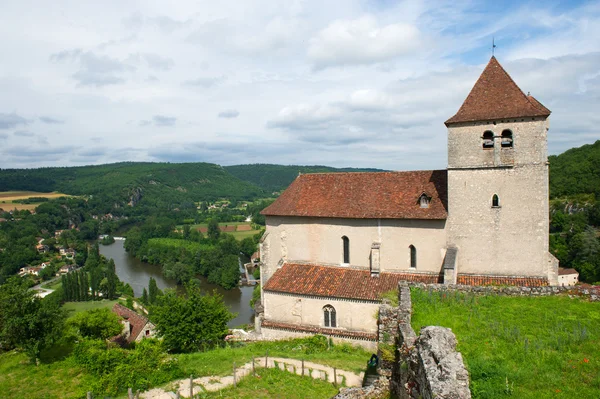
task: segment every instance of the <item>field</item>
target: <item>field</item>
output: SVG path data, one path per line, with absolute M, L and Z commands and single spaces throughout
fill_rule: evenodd
M 115 300 L 110 301 L 108 300 L 103 300 L 99 301 L 75 302 L 67 302 L 62 306 L 68 312 L 68 316 L 71 316 L 77 313 L 89 310 L 103 308 L 107 308 L 111 309 L 117 301 Z
M 27 204 L 13 203 L 14 200 L 19 200 L 26 199 L 32 197 L 41 197 L 51 199 L 62 197 L 69 195 L 65 194 L 56 192 L 45 193 L 30 191 L 6 191 L 4 192 L 0 192 L 0 208 L 7 211 L 15 209 L 20 210 L 32 210 L 36 208 L 40 203 Z
M 563 296 L 538 297 L 473 296 L 462 293 L 444 293 L 430 292 L 414 289 L 412 293 L 413 313 L 412 325 L 417 333 L 422 326 L 439 325 L 451 328 L 458 338 L 458 349 L 462 354 L 470 375 L 473 398 L 498 398 L 512 396 L 518 398 L 600 398 L 600 304 Z
M 253 229 L 252 223 L 246 222 L 223 222 L 219 223 L 220 231 L 233 235 L 237 240 L 241 240 L 248 237 L 252 237 L 261 231 Z M 190 225 L 190 228 L 199 230 L 202 234 L 206 235 L 208 228 L 206 223 L 201 224 L 196 224 Z M 181 225 L 176 227 L 178 230 L 183 229 Z

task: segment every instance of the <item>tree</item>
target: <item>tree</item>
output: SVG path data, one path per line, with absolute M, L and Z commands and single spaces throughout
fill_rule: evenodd
M 141 301 L 144 305 L 148 305 L 149 301 L 147 289 L 145 288 L 144 287 L 141 299 Z
M 215 292 L 210 295 L 203 295 L 198 287 L 188 284 L 186 288 L 186 296 L 179 295 L 173 290 L 168 290 L 161 300 L 160 306 L 155 307 L 152 314 L 152 321 L 156 324 L 159 335 L 162 336 L 164 344 L 170 352 L 190 352 L 213 347 L 219 343 L 227 333 L 227 324 L 234 316 L 228 309 L 224 303 L 222 297 Z
M 106 277 L 107 281 L 106 288 L 106 297 L 109 299 L 113 299 L 117 297 L 117 286 L 118 278 L 116 275 L 114 260 L 110 259 L 107 266 L 107 270 Z
M 256 245 L 253 239 L 249 237 L 243 239 L 240 243 L 240 251 L 246 255 L 246 256 L 251 257 L 252 255 L 256 250 Z
M 174 262 L 176 263 L 168 262 L 163 267 L 163 273 L 167 278 L 176 280 L 178 284 L 184 283 L 190 280 L 193 276 L 193 267 L 185 264 L 181 262 Z
M 148 291 L 148 300 L 149 304 L 155 304 L 160 291 L 158 287 L 157 286 L 156 280 L 152 277 L 150 277 Z
M 219 239 L 220 235 L 220 230 L 219 225 L 216 219 L 212 218 L 208 220 L 207 235 L 211 240 L 216 241 Z
M 78 313 L 69 319 L 68 326 L 76 330 L 79 335 L 86 338 L 105 339 L 118 335 L 122 330 L 123 327 L 118 316 L 108 309 L 104 308 L 100 308 Z
M 41 350 L 50 345 L 60 338 L 66 316 L 65 311 L 61 309 L 59 301 L 53 298 L 41 299 L 35 296 L 33 291 L 29 289 L 23 280 L 17 277 L 13 277 L 0 287 L 0 344 L 3 348 L 20 347 L 25 351 L 32 362 L 39 358 Z

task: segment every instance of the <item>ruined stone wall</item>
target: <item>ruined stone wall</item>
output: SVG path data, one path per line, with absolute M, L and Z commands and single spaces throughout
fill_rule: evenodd
M 409 285 L 426 290 L 441 291 L 458 291 L 484 295 L 526 296 L 546 296 L 562 294 L 566 294 L 577 297 L 584 297 L 592 301 L 600 301 L 600 286 L 548 286 L 534 287 L 512 286 L 482 286 L 460 285 L 428 284 L 408 282 Z
M 469 378 L 460 353 L 456 351 L 456 338 L 450 329 L 436 326 L 425 327 L 421 331 L 421 335 L 417 337 L 411 326 L 412 305 L 410 295 L 410 289 L 406 283 L 399 283 L 399 305 L 395 315 L 397 323 L 396 337 L 396 358 L 391 368 L 390 390 L 393 397 L 404 399 L 468 399 L 472 397 L 469 388 Z M 386 310 L 382 313 L 389 321 L 392 317 L 392 313 Z

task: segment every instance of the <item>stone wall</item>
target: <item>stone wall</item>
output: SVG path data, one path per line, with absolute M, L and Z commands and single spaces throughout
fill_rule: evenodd
M 574 297 L 584 297 L 592 301 L 600 301 L 600 286 L 547 286 L 535 287 L 513 286 L 482 286 L 460 285 L 426 284 L 422 283 L 410 282 L 406 284 L 426 290 L 439 291 L 458 291 L 484 295 L 526 296 L 546 296 L 562 294 L 567 294 Z
M 385 308 L 390 305 L 382 305 L 383 310 L 379 315 L 384 317 L 379 326 L 389 332 L 389 322 L 395 317 L 397 324 L 395 336 L 396 342 L 395 360 L 392 364 L 391 371 L 390 390 L 393 397 L 404 399 L 460 399 L 470 399 L 468 372 L 464 366 L 461 354 L 456 351 L 456 338 L 450 329 L 436 326 L 425 327 L 421 331 L 421 335 L 417 337 L 411 326 L 412 305 L 409 286 L 404 282 L 399 284 L 399 305 L 395 314 Z M 383 368 L 387 365 L 384 361 Z

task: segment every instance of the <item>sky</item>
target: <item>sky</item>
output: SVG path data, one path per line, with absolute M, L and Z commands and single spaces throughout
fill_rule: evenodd
M 525 93 L 529 92 L 550 109 L 549 153 L 554 155 L 600 138 L 600 2 L 566 1 L 488 1 L 296 0 L 193 1 L 59 0 L 54 2 L 0 0 L 0 168 L 28 168 L 44 166 L 71 166 L 129 161 L 208 162 L 224 165 L 262 163 L 367 167 L 395 170 L 444 169 L 447 164 L 447 132 L 444 121 L 456 113 L 491 56 L 492 37 L 496 42 L 495 56 Z

